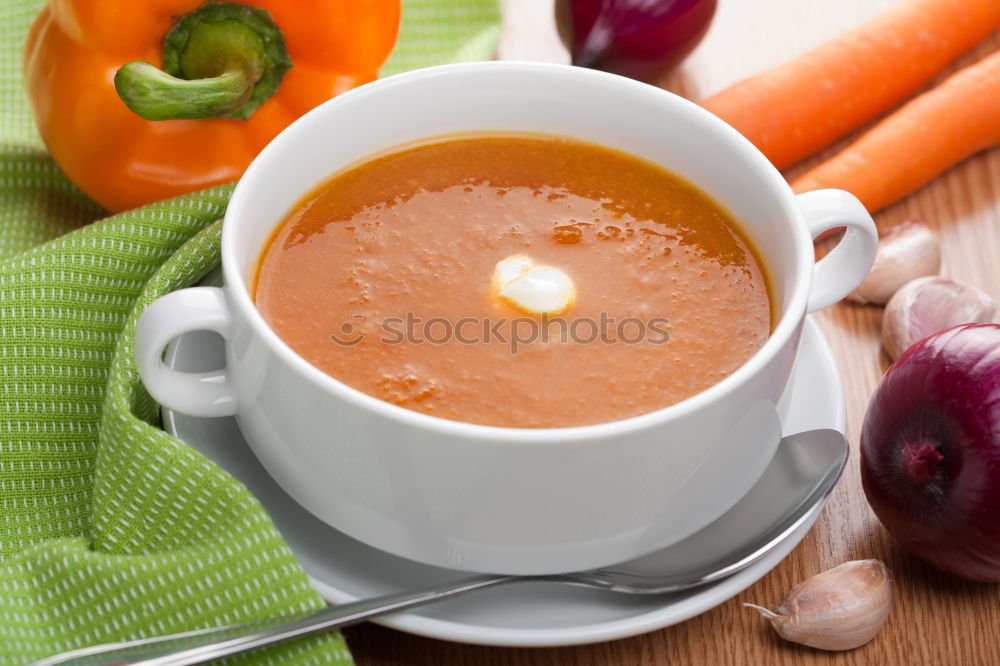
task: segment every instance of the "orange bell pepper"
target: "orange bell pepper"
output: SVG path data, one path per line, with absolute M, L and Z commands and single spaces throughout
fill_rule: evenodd
M 242 0 L 238 3 L 197 0 L 50 0 L 35 20 L 26 42 L 25 77 L 39 132 L 57 164 L 86 194 L 113 212 L 237 179 L 256 154 L 287 124 L 328 98 L 373 79 L 395 43 L 400 17 L 400 0 Z

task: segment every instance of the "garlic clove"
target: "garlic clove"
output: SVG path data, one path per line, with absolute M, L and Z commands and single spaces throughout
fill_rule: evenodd
M 924 277 L 911 281 L 898 290 L 885 307 L 882 324 L 882 343 L 890 357 L 893 361 L 916 342 L 937 332 L 965 323 L 984 323 L 992 321 L 996 308 L 996 303 L 990 295 L 975 287 L 939 277 Z
M 870 272 L 858 287 L 848 295 L 847 299 L 860 304 L 886 304 L 897 290 L 912 280 L 924 276 L 936 275 L 940 271 L 941 259 L 940 241 L 936 231 L 917 221 L 909 221 L 891 229 L 880 239 L 877 257 Z
M 887 568 L 879 560 L 862 560 L 847 562 L 810 578 L 796 585 L 779 605 L 772 610 L 752 604 L 743 604 L 756 609 L 768 619 L 781 637 L 792 642 L 824 650 L 850 650 L 868 643 L 881 629 L 887 620 L 892 600 L 892 578 Z

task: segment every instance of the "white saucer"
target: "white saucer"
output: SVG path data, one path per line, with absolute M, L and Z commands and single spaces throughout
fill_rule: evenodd
M 511 646 L 551 646 L 590 643 L 631 636 L 675 624 L 699 614 L 735 596 L 777 565 L 801 540 L 820 514 L 819 506 L 805 523 L 774 551 L 753 566 L 721 582 L 679 594 L 642 597 L 542 583 L 527 583 L 479 592 L 377 620 L 379 624 L 423 636 L 477 644 Z M 429 567 L 373 549 L 327 526 L 288 497 L 262 468 L 246 444 L 232 418 L 202 419 L 162 410 L 165 429 L 185 441 L 242 481 L 263 504 L 321 595 L 330 602 L 341 603 L 424 586 L 443 580 L 467 576 L 464 572 Z M 797 364 L 778 409 L 785 434 L 817 428 L 833 428 L 844 432 L 846 420 L 843 387 L 830 349 L 814 321 L 806 320 Z M 179 338 L 167 352 L 166 363 L 172 367 L 187 371 L 215 369 L 225 365 L 221 338 L 213 333 L 190 333 Z M 774 460 L 756 490 L 764 495 L 788 490 L 790 461 Z M 731 529 L 764 529 L 768 524 L 753 526 L 755 517 L 767 513 L 738 505 L 739 518 Z M 704 558 L 707 554 L 686 552 L 683 542 L 674 546 L 681 557 Z

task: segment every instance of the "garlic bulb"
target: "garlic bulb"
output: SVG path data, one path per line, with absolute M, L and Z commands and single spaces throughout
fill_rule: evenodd
M 883 345 L 891 359 L 895 360 L 914 343 L 930 335 L 957 325 L 967 323 L 984 323 L 992 320 L 996 307 L 994 299 L 980 289 L 940 277 L 924 277 L 912 281 L 903 286 L 890 300 L 883 313 L 882 332 Z
M 891 229 L 880 239 L 877 257 L 871 270 L 862 283 L 847 296 L 848 300 L 863 304 L 871 303 L 881 305 L 887 303 L 894 293 L 905 284 L 919 277 L 935 275 L 939 272 L 941 263 L 940 241 L 935 231 L 917 221 L 910 221 Z
M 861 560 L 848 562 L 812 577 L 795 586 L 781 603 L 772 610 L 752 604 L 743 604 L 757 610 L 769 620 L 779 635 L 789 641 L 824 650 L 847 650 L 859 647 L 870 641 L 880 630 L 887 620 L 892 600 L 892 580 L 889 570 L 878 560 Z

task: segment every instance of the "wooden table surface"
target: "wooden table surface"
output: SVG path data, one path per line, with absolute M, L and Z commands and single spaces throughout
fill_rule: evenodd
M 1000 664 L 1000 585 L 972 584 L 937 572 L 900 549 L 869 509 L 860 484 L 857 447 L 860 427 L 868 399 L 889 362 L 878 344 L 881 309 L 842 303 L 816 316 L 838 359 L 845 386 L 852 459 L 823 515 L 805 539 L 778 567 L 733 599 L 682 624 L 627 639 L 585 646 L 537 649 L 480 647 L 427 639 L 368 624 L 345 632 L 359 666 L 406 664 L 501 666 L 559 666 L 683 664 Z M 696 101 L 747 75 L 783 61 L 894 4 L 894 0 L 719 0 L 719 11 L 706 39 L 679 70 L 662 82 L 663 86 Z M 889 566 L 896 579 L 894 606 L 885 629 L 870 644 L 848 653 L 825 653 L 788 644 L 777 638 L 758 614 L 742 607 L 744 600 L 770 606 L 798 581 L 850 559 L 879 558 Z M 1000 149 L 970 159 L 901 203 L 876 216 L 880 230 L 915 217 L 940 230 L 943 241 L 943 275 L 974 284 L 1000 298 L 1000 153 Z M 562 61 L 567 57 L 553 38 L 550 0 L 505 0 L 505 28 L 498 57 Z M 962 67 L 1000 47 L 1000 35 L 993 36 L 955 64 Z

